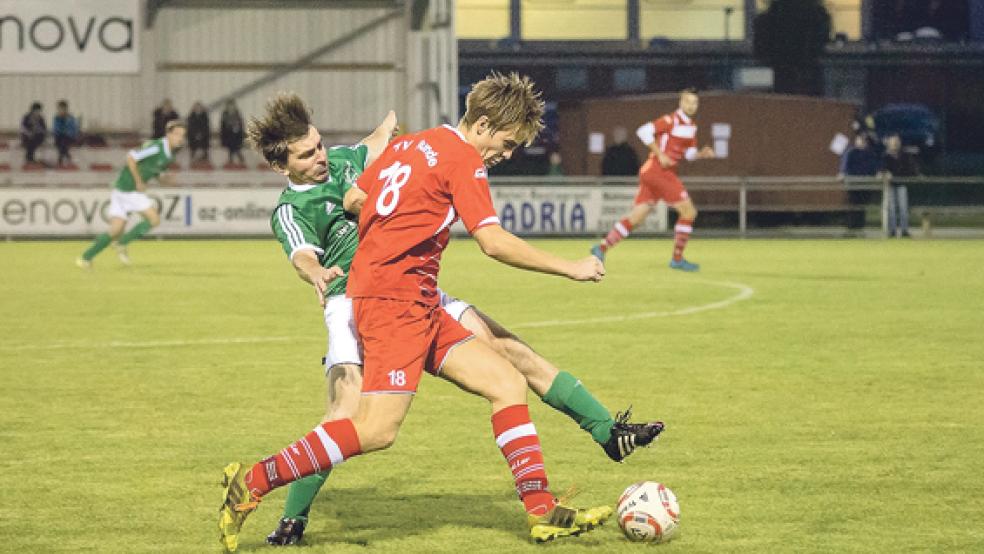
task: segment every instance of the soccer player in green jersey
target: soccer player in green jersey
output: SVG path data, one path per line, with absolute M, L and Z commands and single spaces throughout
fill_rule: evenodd
M 186 128 L 183 122 L 175 120 L 167 123 L 165 137 L 147 141 L 140 147 L 129 152 L 126 161 L 126 166 L 120 172 L 113 185 L 109 210 L 110 224 L 108 232 L 99 235 L 75 263 L 83 269 L 91 268 L 93 258 L 110 244 L 114 242 L 120 261 L 128 266 L 130 262 L 127 251 L 127 245 L 145 234 L 160 223 L 160 217 L 152 201 L 146 194 L 147 181 L 157 178 L 164 172 L 175 158 L 175 154 L 185 144 Z M 129 231 L 124 234 L 128 216 L 131 212 L 137 212 L 144 218 Z
M 282 95 L 269 102 L 265 116 L 251 121 L 247 129 L 251 143 L 288 182 L 270 221 L 274 231 L 300 278 L 313 285 L 324 313 L 329 338 L 325 362 L 328 391 L 326 421 L 348 418 L 356 414 L 361 394 L 362 353 L 353 319 L 351 299 L 345 296 L 346 279 L 341 274 L 348 269 L 357 246 L 357 215 L 366 194 L 355 186 L 355 180 L 387 145 L 396 126 L 396 116 L 392 111 L 377 129 L 357 145 L 325 149 L 303 101 L 295 95 Z M 599 443 L 609 457 L 619 462 L 640 446 L 649 445 L 664 428 L 661 422 L 638 424 L 628 422 L 628 412 L 614 418 L 575 377 L 556 368 L 509 331 L 471 305 L 441 292 L 441 306 L 467 329 L 492 346 L 522 372 L 530 388 L 548 404 L 572 418 Z M 284 512 L 278 528 L 266 538 L 270 545 L 296 544 L 302 537 L 313 500 L 329 475 L 327 471 L 291 483 Z

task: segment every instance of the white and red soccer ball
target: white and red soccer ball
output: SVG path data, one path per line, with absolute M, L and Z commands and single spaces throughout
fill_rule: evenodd
M 674 493 L 663 484 L 649 481 L 633 483 L 622 493 L 617 504 L 617 514 L 619 525 L 628 539 L 633 541 L 658 543 L 669 541 L 678 531 L 680 509 Z

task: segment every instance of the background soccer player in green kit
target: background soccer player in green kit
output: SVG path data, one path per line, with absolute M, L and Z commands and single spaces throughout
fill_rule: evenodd
M 186 135 L 186 128 L 183 122 L 175 120 L 167 123 L 165 137 L 148 141 L 140 147 L 129 152 L 126 161 L 126 166 L 120 172 L 113 185 L 109 210 L 110 226 L 108 231 L 96 237 L 88 249 L 76 260 L 76 264 L 83 269 L 91 268 L 93 258 L 114 241 L 120 261 L 126 265 L 131 264 L 127 252 L 127 245 L 145 234 L 160 223 L 159 215 L 152 201 L 146 194 L 147 181 L 157 178 L 165 171 L 174 159 L 177 151 L 184 146 Z M 139 212 L 143 219 L 128 232 L 123 233 L 128 217 L 131 212 Z
M 352 315 L 352 301 L 345 296 L 346 280 L 341 271 L 347 271 L 357 246 L 357 214 L 366 195 L 354 185 L 357 178 L 388 144 L 396 127 L 396 115 L 391 111 L 379 127 L 359 144 L 325 149 L 303 101 L 295 95 L 281 95 L 270 101 L 265 116 L 251 121 L 247 130 L 251 142 L 275 170 L 289 179 L 271 219 L 273 230 L 300 277 L 314 286 L 324 313 L 329 338 L 325 362 L 328 387 L 326 421 L 352 417 L 358 408 L 362 382 L 362 354 Z M 663 429 L 663 423 L 628 424 L 628 414 L 621 414 L 615 419 L 570 373 L 560 371 L 510 332 L 467 303 L 441 293 L 441 305 L 454 318 L 514 364 L 526 378 L 530 388 L 548 404 L 571 417 L 600 444 L 611 459 L 620 461 L 637 447 L 649 445 Z M 312 502 L 330 473 L 325 471 L 292 483 L 278 528 L 266 538 L 273 545 L 297 544 L 303 534 Z

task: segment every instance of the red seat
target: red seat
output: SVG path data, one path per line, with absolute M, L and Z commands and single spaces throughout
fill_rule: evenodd
M 215 169 L 211 162 L 202 160 L 191 162 L 189 169 L 197 171 L 211 171 Z
M 77 171 L 80 169 L 79 166 L 73 163 L 69 163 L 67 164 L 60 164 L 55 167 L 56 170 L 63 171 Z
M 0 171 L 4 171 L 4 172 L 12 170 L 10 164 L 6 163 L 0 163 Z
M 46 168 L 42 163 L 36 162 L 25 162 L 22 166 L 22 171 L 44 171 Z
M 244 171 L 248 169 L 245 164 L 237 163 L 232 163 L 228 162 L 223 165 L 223 169 L 231 171 Z
M 91 163 L 90 166 L 90 170 L 95 171 L 112 171 L 114 167 L 110 164 L 106 163 Z

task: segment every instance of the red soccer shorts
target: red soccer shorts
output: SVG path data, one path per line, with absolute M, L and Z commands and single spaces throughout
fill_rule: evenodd
M 689 198 L 688 193 L 677 175 L 672 170 L 661 167 L 657 160 L 650 158 L 642 167 L 639 174 L 639 190 L 635 199 L 635 204 L 654 203 L 662 200 L 669 204 L 674 205 Z
M 439 306 L 429 306 L 411 301 L 377 298 L 355 298 L 353 302 L 355 322 L 363 344 L 363 393 L 415 393 L 424 370 L 437 376 L 449 352 L 457 345 L 474 336 Z

